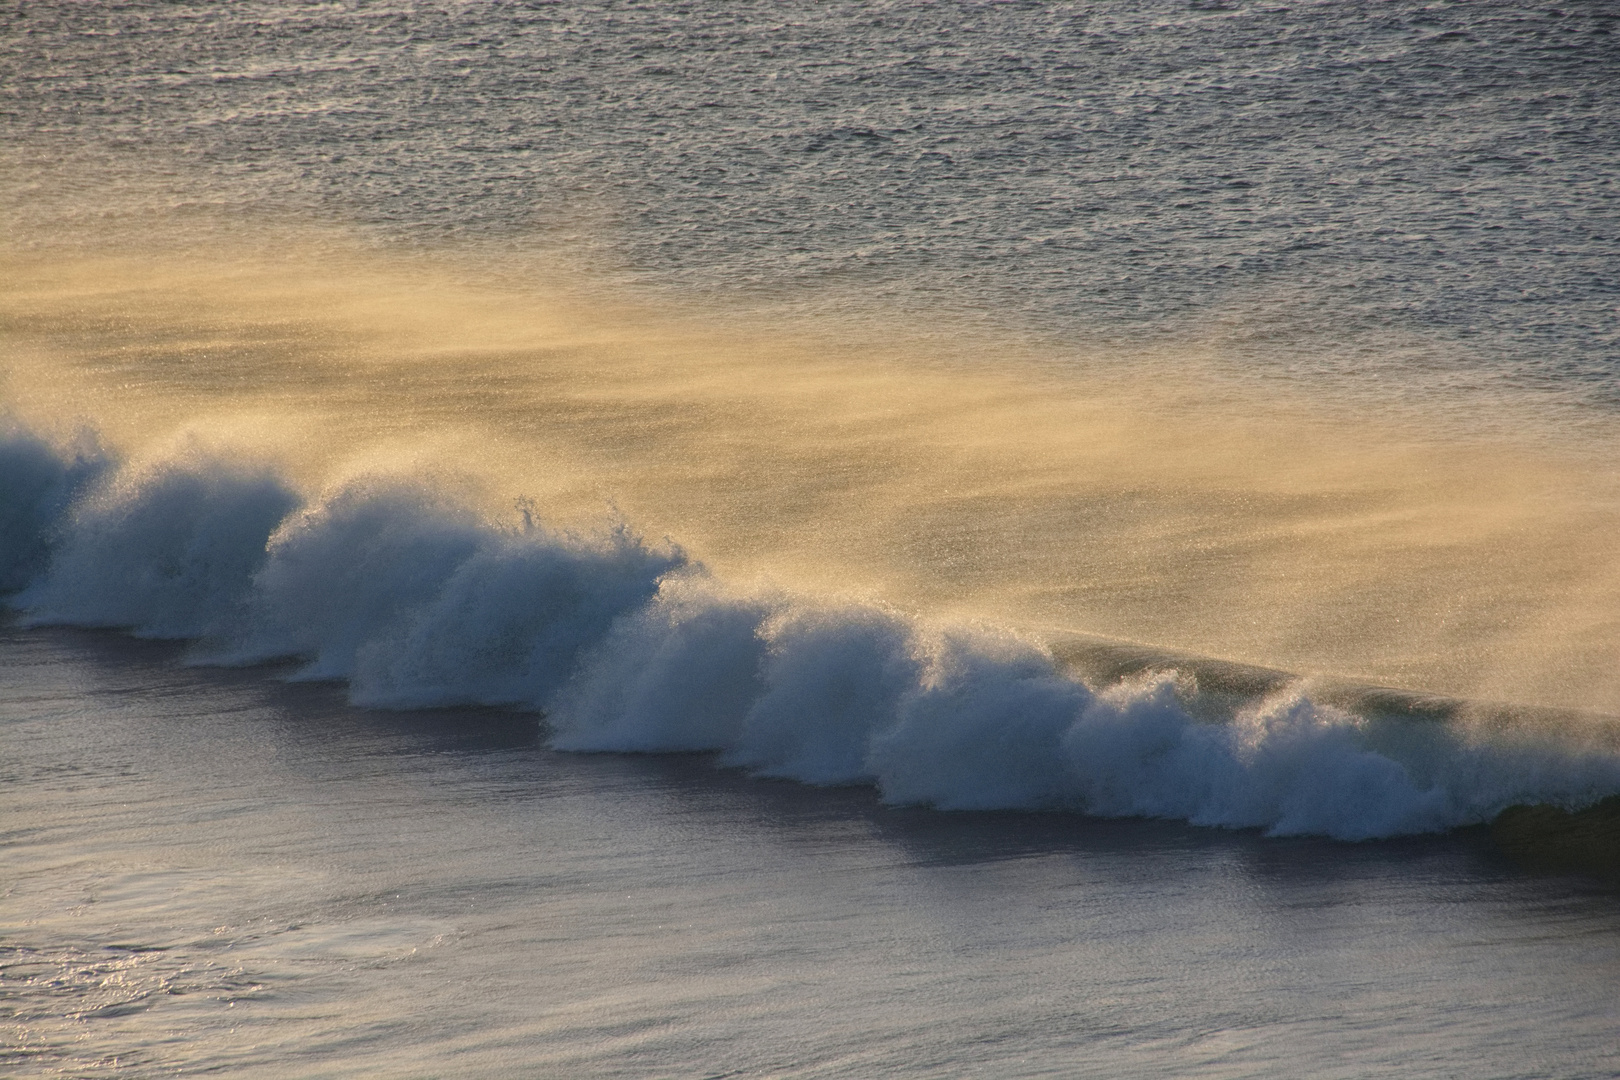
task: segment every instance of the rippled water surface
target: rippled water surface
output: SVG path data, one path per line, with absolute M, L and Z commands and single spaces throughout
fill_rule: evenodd
M 374 225 L 390 236 L 496 245 L 561 243 L 690 299 L 694 290 L 747 291 L 795 302 L 877 292 L 904 309 L 963 308 L 1051 330 L 1098 337 L 1189 336 L 1318 373 L 1329 364 L 1411 377 L 1439 364 L 1464 382 L 1499 374 L 1520 387 L 1615 402 L 1617 196 L 1613 173 L 1620 74 L 1615 14 L 1596 3 L 1552 8 L 1511 3 L 1160 3 L 1141 4 L 455 4 L 27 5 L 8 16 L 0 61 L 8 72 L 6 172 L 36 203 L 10 212 L 95 216 L 125 198 L 267 216 L 295 213 Z
M 0 1010 L 8 1075 L 155 1075 L 214 1070 L 234 1075 L 1005 1076 L 1606 1076 L 1614 1071 L 1620 905 L 1577 881 L 1524 878 L 1473 836 L 1351 845 L 1052 815 L 951 814 L 879 808 L 870 796 L 715 774 L 702 760 L 563 756 L 540 746 L 532 719 L 500 713 L 371 714 L 347 708 L 331 690 L 177 666 L 177 650 L 98 636 L 7 631 L 0 646 L 5 887 L 0 899 Z

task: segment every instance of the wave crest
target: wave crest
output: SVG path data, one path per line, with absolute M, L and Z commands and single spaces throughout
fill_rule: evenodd
M 295 678 L 345 679 L 356 704 L 400 708 L 470 704 L 513 706 L 544 712 L 556 748 L 579 751 L 717 751 L 721 764 L 813 784 L 875 784 L 887 801 L 952 809 L 1057 809 L 1352 839 L 1435 831 L 1487 820 L 1514 802 L 1583 806 L 1620 790 L 1620 752 L 1611 736 L 1360 713 L 1313 700 L 1297 684 L 1228 706 L 1199 691 L 1196 676 L 1166 669 L 1111 683 L 1086 683 L 1040 643 L 995 626 L 933 623 L 879 606 L 728 586 L 670 544 L 649 545 L 624 524 L 588 537 L 535 526 L 500 528 L 434 486 L 394 479 L 357 479 L 308 504 L 269 468 L 190 452 L 148 467 L 120 469 L 89 440 L 64 450 L 18 428 L 0 439 L 0 576 L 27 623 L 119 627 L 147 636 L 194 639 L 201 662 L 304 661 Z

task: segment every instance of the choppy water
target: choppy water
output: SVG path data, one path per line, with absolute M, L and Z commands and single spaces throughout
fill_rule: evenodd
M 1604 1074 L 1613 906 L 1563 883 L 1518 881 L 1469 833 L 1356 847 L 1334 842 L 1466 831 L 1517 801 L 1580 806 L 1620 791 L 1620 290 L 1615 289 L 1618 20 L 1596 4 L 1084 5 L 19 5 L 0 14 L 0 394 L 0 582 L 20 620 L 7 639 L 7 991 L 23 1069 L 202 1065 L 270 1072 L 952 1073 L 1313 1072 L 1341 1053 L 1348 1073 Z M 187 642 L 182 653 L 59 635 L 64 623 Z M 700 912 L 696 941 L 644 936 L 652 912 Z M 340 683 L 352 706 L 449 712 L 368 715 L 285 679 Z M 562 751 L 699 752 L 668 763 Z M 851 790 L 783 789 L 712 767 Z M 958 818 L 893 807 L 1057 814 Z M 1264 831 L 1212 836 L 1140 817 Z M 1229 1011 L 1234 956 L 1252 1012 Z M 1305 924 L 1322 895 L 1346 922 Z M 825 874 L 856 891 L 829 905 Z

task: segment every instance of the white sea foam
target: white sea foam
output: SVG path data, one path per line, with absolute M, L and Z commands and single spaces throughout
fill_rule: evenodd
M 627 527 L 621 527 L 594 542 L 532 528 L 518 535 L 488 535 L 396 636 L 373 639 L 360 650 L 350 692 L 358 703 L 400 707 L 461 704 L 531 704 L 547 702 L 563 687 L 574 670 L 579 652 L 606 636 L 615 618 L 644 606 L 658 590 L 661 577 L 684 562 L 677 550 L 650 551 Z
M 264 564 L 255 577 L 252 599 L 242 624 L 221 637 L 229 643 L 219 658 L 242 663 L 289 657 L 307 659 L 300 676 L 315 679 L 347 679 L 354 674 L 359 653 L 369 642 L 399 633 L 417 610 L 432 602 L 458 568 L 492 539 L 469 509 L 422 486 L 390 478 L 355 480 L 282 523 L 269 540 Z
M 699 570 L 667 577 L 649 604 L 618 619 L 605 639 L 591 651 L 581 669 L 549 705 L 555 745 L 562 749 L 654 752 L 724 750 L 741 736 L 750 706 L 763 690 L 759 675 L 766 649 L 758 629 L 772 608 L 766 600 L 728 596 Z
M 1035 644 L 995 632 L 950 630 L 939 636 L 920 681 L 901 698 L 894 720 L 873 733 L 869 761 L 886 797 L 897 802 L 924 803 L 952 809 L 1047 808 L 1071 804 L 1070 779 L 1059 751 L 1062 735 L 1093 696 L 1083 684 L 1063 676 L 1047 654 Z
M 270 473 L 260 468 L 189 454 L 119 478 L 82 499 L 63 523 L 46 572 L 24 589 L 15 601 L 31 622 L 126 628 L 141 636 L 168 638 L 201 637 L 226 631 L 235 624 L 250 593 L 254 573 L 265 560 L 265 542 L 282 518 L 297 505 L 296 496 Z
M 870 607 L 799 605 L 782 611 L 759 627 L 768 647 L 761 672 L 762 690 L 752 703 L 735 738 L 725 748 L 724 762 L 765 775 L 792 778 L 816 784 L 851 784 L 876 782 L 869 759 L 869 739 L 897 713 L 900 701 L 921 675 L 910 624 L 898 614 Z
M 884 608 L 728 585 L 669 545 L 649 546 L 625 525 L 590 536 L 495 526 L 430 484 L 392 479 L 356 479 L 306 504 L 268 469 L 190 451 L 154 465 L 115 471 L 90 440 L 66 451 L 17 428 L 1 442 L 0 571 L 27 623 L 121 627 L 146 636 L 197 639 L 196 656 L 230 664 L 298 657 L 300 677 L 345 679 L 357 704 L 392 707 L 496 704 L 544 711 L 555 747 L 578 751 L 717 751 L 721 764 L 817 784 L 874 784 L 889 802 L 952 809 L 1039 809 L 1182 819 L 1199 824 L 1356 839 L 1434 831 L 1485 820 L 1515 801 L 1580 805 L 1620 790 L 1620 753 L 1600 733 L 1358 715 L 1317 702 L 1296 686 L 1210 719 L 1193 677 L 1168 671 L 1092 687 L 1063 668 L 1042 643 L 994 626 L 934 623 Z
M 56 536 L 59 523 L 75 500 L 102 478 L 112 463 L 92 434 L 82 433 L 73 446 L 62 450 L 12 421 L 0 419 L 0 593 L 20 589 L 43 571 L 50 557 L 49 540 Z

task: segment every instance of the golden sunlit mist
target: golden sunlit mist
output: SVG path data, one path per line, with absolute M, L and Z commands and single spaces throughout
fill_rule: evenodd
M 252 259 L 209 249 L 136 256 L 60 250 L 12 251 L 0 261 L 6 403 L 36 427 L 86 422 L 126 456 L 163 455 L 185 442 L 273 460 L 310 493 L 356 472 L 403 470 L 466 486 L 498 518 L 522 495 L 562 526 L 599 520 L 610 505 L 649 536 L 670 536 L 722 576 L 877 597 L 921 613 L 980 617 L 1034 632 L 1093 634 L 1279 668 L 1456 695 L 1620 712 L 1620 507 L 1612 480 L 1575 449 L 1564 455 L 1505 438 L 1467 443 L 1311 405 L 1299 394 L 1226 384 L 1197 357 L 1017 343 L 865 313 L 829 326 L 614 300 L 562 263 L 534 263 L 502 276 L 470 273 L 465 260 L 370 253 L 325 237 L 261 241 Z

